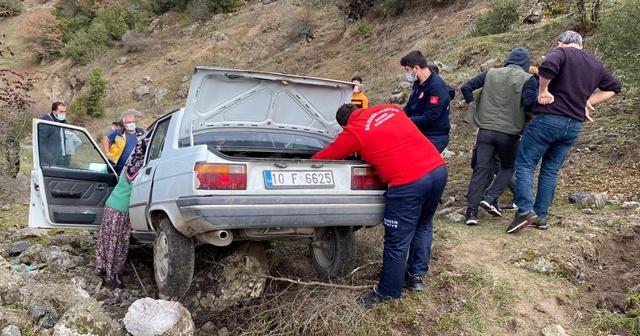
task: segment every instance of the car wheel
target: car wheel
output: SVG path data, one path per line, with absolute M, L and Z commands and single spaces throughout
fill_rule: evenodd
M 352 271 L 355 266 L 355 253 L 354 234 L 351 227 L 321 227 L 316 229 L 316 233 L 310 246 L 310 253 L 312 262 L 314 267 L 319 274 L 326 277 L 337 277 L 345 275 Z
M 159 292 L 171 298 L 181 298 L 188 290 L 194 273 L 195 253 L 194 242 L 175 229 L 171 222 L 168 218 L 163 218 L 158 227 L 154 244 L 154 273 Z

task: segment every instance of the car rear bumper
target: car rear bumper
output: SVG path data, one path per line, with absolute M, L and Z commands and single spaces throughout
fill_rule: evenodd
M 260 196 L 236 197 L 223 197 L 215 196 L 178 198 L 176 202 L 182 218 L 188 229 L 189 233 L 195 234 L 212 230 L 281 227 L 361 226 L 373 226 L 381 223 L 383 218 L 385 200 L 383 196 L 309 196 L 302 195 L 294 197 Z

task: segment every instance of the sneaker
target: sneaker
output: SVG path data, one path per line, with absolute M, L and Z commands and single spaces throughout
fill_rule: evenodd
M 546 218 L 539 218 L 538 220 L 530 224 L 529 226 L 533 227 L 539 230 L 547 230 L 549 227 Z
M 411 291 L 422 291 L 424 290 L 422 278 L 418 275 L 410 275 L 409 273 L 405 273 L 404 282 L 404 283 L 403 287 L 406 288 Z
M 466 225 L 472 226 L 473 225 L 477 225 L 478 223 L 478 221 L 477 214 L 469 212 L 467 212 L 466 219 Z
M 367 309 L 370 309 L 391 299 L 391 297 L 385 297 L 377 293 L 377 285 L 373 285 L 373 291 L 362 295 L 357 298 L 357 302 L 362 305 Z
M 502 214 L 498 208 L 498 207 L 490 203 L 485 200 L 484 200 L 479 203 L 480 207 L 482 208 L 490 214 L 495 217 L 500 217 L 503 215 Z
M 538 220 L 538 216 L 532 210 L 522 214 L 516 213 L 516 216 L 506 231 L 507 234 L 514 233 L 518 232 L 521 229 L 534 223 Z
M 501 207 L 501 210 L 516 210 L 518 209 L 517 205 L 513 202 L 511 202 Z

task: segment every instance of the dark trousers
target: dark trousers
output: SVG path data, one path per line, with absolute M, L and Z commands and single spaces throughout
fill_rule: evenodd
M 512 178 L 514 173 L 514 164 L 519 142 L 519 135 L 514 135 L 496 131 L 481 129 L 478 132 L 476 143 L 476 163 L 472 174 L 468 192 L 468 212 L 477 213 L 479 204 L 484 198 L 491 203 L 500 196 Z M 487 190 L 487 181 L 494 175 L 495 159 L 496 154 L 500 160 L 500 169 Z
M 499 157 L 496 152 L 495 158 L 494 167 L 491 174 L 488 177 L 485 184 L 485 194 L 493 182 L 495 177 L 500 170 L 501 166 L 501 162 Z M 513 203 L 515 203 L 515 172 L 507 185 L 507 186 L 513 195 L 514 199 Z M 472 153 L 471 166 L 472 170 L 476 168 L 477 162 L 477 146 L 474 146 Z
M 413 182 L 403 185 L 391 187 L 385 194 L 386 201 L 384 219 L 385 231 L 382 269 L 378 286 L 378 294 L 398 299 L 402 292 L 405 272 L 415 275 L 424 276 L 428 269 L 431 250 L 433 231 L 433 224 L 432 220 L 448 179 L 448 172 L 445 164 Z M 409 256 L 407 261 L 407 251 Z
M 449 143 L 450 137 L 447 133 L 447 135 L 432 135 L 426 136 L 430 142 L 434 145 L 439 153 L 442 153 Z

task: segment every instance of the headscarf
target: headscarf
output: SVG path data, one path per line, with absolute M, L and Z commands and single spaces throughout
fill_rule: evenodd
M 124 168 L 127 181 L 130 183 L 136 178 L 141 168 L 143 167 L 148 144 L 149 140 L 149 137 L 145 137 L 140 139 L 134 149 L 129 159 Z

